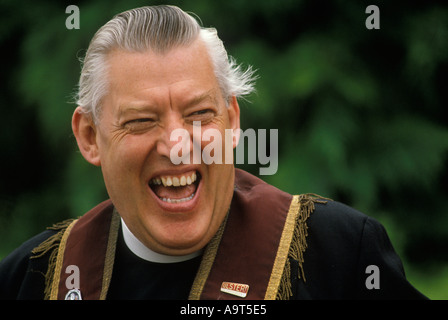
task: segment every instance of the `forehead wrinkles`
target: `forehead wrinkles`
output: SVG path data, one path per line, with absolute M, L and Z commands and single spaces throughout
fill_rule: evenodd
M 108 76 L 115 75 L 128 75 L 133 78 L 138 77 L 144 77 L 156 81 L 165 79 L 168 81 L 180 81 L 184 78 L 188 78 L 190 73 L 196 76 L 211 77 L 216 78 L 212 62 L 205 44 L 199 39 L 190 45 L 176 47 L 163 54 L 150 51 L 129 51 L 121 49 L 114 49 L 107 54 L 107 62 Z
M 116 49 L 108 54 L 108 75 L 110 82 L 108 96 L 108 103 L 114 111 L 110 110 L 117 115 L 127 107 L 149 107 L 153 110 L 169 105 L 171 109 L 175 106 L 189 106 L 208 101 L 212 104 L 219 105 L 228 105 L 223 99 L 222 92 L 215 74 L 208 51 L 202 41 L 199 40 L 188 46 L 175 48 L 164 54 L 160 54 L 152 52 L 131 52 L 120 49 Z
M 189 67 L 185 67 L 179 70 L 175 67 L 171 67 L 167 65 L 165 69 L 158 67 L 151 68 L 152 61 L 138 56 L 133 59 L 133 55 L 124 54 L 127 59 L 121 59 L 121 55 L 117 56 L 111 57 L 109 74 L 110 84 L 110 89 L 109 93 L 113 98 L 117 99 L 135 100 L 140 102 L 168 95 L 171 102 L 175 99 L 179 102 L 191 104 L 198 103 L 206 100 L 210 100 L 215 103 L 220 96 L 219 86 L 213 72 L 212 68 L 205 63 L 191 62 Z M 169 58 L 166 64 L 171 62 Z
M 210 89 L 205 92 L 194 95 L 193 96 L 188 98 L 183 101 L 184 106 L 187 107 L 193 106 L 205 102 L 210 102 L 214 104 L 218 104 L 217 95 L 216 96 L 217 90 L 216 88 L 211 88 L 213 89 Z M 171 97 L 171 93 L 170 91 L 170 95 Z

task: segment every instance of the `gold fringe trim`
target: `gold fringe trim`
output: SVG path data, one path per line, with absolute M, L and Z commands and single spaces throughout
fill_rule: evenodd
M 203 290 L 206 281 L 208 277 L 215 259 L 222 236 L 226 225 L 229 211 L 225 218 L 217 232 L 207 246 L 203 255 L 201 263 L 192 286 L 189 296 L 188 300 L 199 300 Z
M 111 223 L 108 240 L 106 252 L 105 262 L 103 274 L 102 285 L 102 289 L 100 295 L 100 300 L 105 300 L 108 292 L 110 281 L 112 277 L 112 274 L 115 257 L 117 239 L 119 230 L 120 222 L 120 216 L 114 207 Z
M 60 276 L 62 269 L 63 261 L 65 250 L 66 243 L 71 230 L 78 220 L 76 219 L 71 222 L 68 226 L 63 233 L 59 244 L 59 248 L 56 250 L 57 254 L 54 266 L 53 278 L 51 282 L 51 287 L 45 289 L 46 291 L 50 290 L 49 295 L 49 300 L 58 300 L 58 292 L 59 288 Z M 50 268 L 50 263 L 49 266 Z
M 45 275 L 45 282 L 44 299 L 47 300 L 50 298 L 51 288 L 55 270 L 58 253 L 58 249 L 64 234 L 67 228 L 76 220 L 74 219 L 70 219 L 57 223 L 47 229 L 59 231 L 44 241 L 38 246 L 31 251 L 32 255 L 29 259 L 34 259 L 39 258 L 45 255 L 51 251 L 49 258 L 47 271 Z
M 266 291 L 264 300 L 273 300 L 276 298 L 279 287 L 285 287 L 283 274 L 285 269 L 285 265 L 288 259 L 288 254 L 293 235 L 298 214 L 300 207 L 299 196 L 295 195 L 292 200 L 287 215 L 280 240 L 279 245 L 271 274 Z M 290 266 L 286 265 L 287 269 Z
M 34 259 L 39 258 L 51 251 L 48 263 L 48 267 L 45 276 L 44 300 L 56 300 L 58 293 L 60 276 L 65 248 L 65 243 L 72 228 L 79 219 L 69 219 L 55 224 L 47 229 L 60 231 L 47 239 L 31 251 L 33 255 L 29 259 Z M 100 296 L 100 300 L 105 300 L 112 275 L 113 266 L 115 257 L 116 245 L 120 223 L 120 217 L 117 211 L 114 208 L 111 224 L 106 252 L 105 264 L 103 272 L 103 277 L 102 288 Z
M 290 259 L 297 261 L 299 266 L 298 278 L 306 282 L 303 265 L 304 261 L 303 255 L 307 247 L 306 237 L 309 235 L 307 231 L 308 227 L 306 222 L 315 208 L 315 203 L 320 203 L 324 204 L 331 199 L 325 198 L 315 194 L 305 194 L 297 196 L 298 206 L 294 204 L 294 199 L 289 212 L 290 214 L 292 210 L 297 210 L 292 238 L 289 247 L 288 256 L 284 264 L 282 275 L 276 296 L 276 300 L 288 300 L 293 294 L 291 286 L 291 270 Z

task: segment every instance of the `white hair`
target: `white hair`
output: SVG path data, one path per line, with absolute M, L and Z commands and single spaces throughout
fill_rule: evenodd
M 99 119 L 102 98 L 106 95 L 108 89 L 106 55 L 114 49 L 118 49 L 141 52 L 150 50 L 160 53 L 165 53 L 176 47 L 189 45 L 199 37 L 204 42 L 210 56 L 218 83 L 226 103 L 233 95 L 238 98 L 246 96 L 254 91 L 255 74 L 250 65 L 245 71 L 233 58 L 228 56 L 222 41 L 218 37 L 216 29 L 212 28 L 202 28 L 194 18 L 176 6 L 150 6 L 129 10 L 117 15 L 98 30 L 91 41 L 82 64 L 82 68 L 77 96 L 77 103 L 85 113 L 90 114 L 95 122 Z

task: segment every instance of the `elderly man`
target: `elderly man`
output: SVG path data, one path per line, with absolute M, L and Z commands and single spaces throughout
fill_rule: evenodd
M 233 166 L 229 161 L 207 163 L 194 160 L 194 146 L 203 150 L 211 143 L 200 138 L 203 132 L 212 129 L 222 137 L 222 155 L 226 152 L 225 141 L 235 147 L 239 138 L 224 141 L 226 130 L 238 131 L 240 125 L 238 98 L 252 92 L 254 75 L 250 69 L 244 71 L 229 58 L 214 29 L 201 28 L 195 20 L 176 6 L 141 7 L 119 14 L 103 26 L 94 36 L 86 53 L 79 84 L 79 107 L 73 112 L 72 127 L 81 153 L 88 162 L 101 167 L 110 199 L 98 205 L 80 218 L 59 223 L 26 242 L 0 264 L 0 298 L 17 299 L 274 299 L 425 298 L 406 281 L 400 260 L 394 251 L 382 226 L 374 220 L 342 204 L 313 195 L 292 196 Z M 179 141 L 171 137 L 176 129 L 183 129 L 191 140 L 181 152 L 182 159 L 191 159 L 174 165 L 172 151 Z

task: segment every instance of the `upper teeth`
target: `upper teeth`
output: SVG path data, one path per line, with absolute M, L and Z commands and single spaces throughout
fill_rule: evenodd
M 157 185 L 163 184 L 163 186 L 181 186 L 190 185 L 196 181 L 197 177 L 196 172 L 193 172 L 193 173 L 189 175 L 175 176 L 163 176 L 154 178 L 150 180 L 150 184 L 154 184 Z

